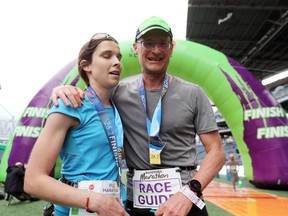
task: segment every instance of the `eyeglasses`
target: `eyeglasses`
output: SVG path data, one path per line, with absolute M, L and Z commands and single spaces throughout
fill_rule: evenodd
M 88 47 L 90 47 L 90 46 L 93 41 L 94 40 L 109 39 L 113 40 L 114 42 L 118 44 L 117 40 L 110 35 L 106 33 L 97 33 L 93 35 L 89 42 Z
M 167 42 L 165 41 L 157 43 L 152 41 L 137 41 L 137 43 L 140 43 L 142 47 L 143 48 L 144 48 L 149 51 L 150 50 L 152 50 L 155 46 L 156 44 L 158 48 L 162 51 L 166 51 L 170 49 L 172 44 L 170 43 L 172 42 Z

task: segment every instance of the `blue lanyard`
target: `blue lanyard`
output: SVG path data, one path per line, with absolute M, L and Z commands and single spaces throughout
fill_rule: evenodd
M 122 151 L 120 147 L 118 148 L 119 144 L 122 144 L 119 146 L 123 146 L 123 131 L 122 124 L 118 111 L 113 103 L 111 102 L 113 106 L 115 114 L 115 124 L 112 123 L 110 119 L 106 109 L 100 99 L 91 87 L 88 87 L 85 92 L 86 95 L 93 104 L 95 108 L 99 115 L 102 125 L 105 130 L 108 139 L 112 149 L 116 164 L 118 168 L 119 174 L 119 178 L 121 175 L 121 167 Z
M 162 86 L 162 90 L 161 95 L 159 99 L 158 103 L 156 107 L 152 118 L 152 123 L 149 119 L 147 114 L 146 101 L 145 88 L 143 79 L 142 75 L 139 79 L 139 95 L 141 102 L 146 114 L 146 122 L 148 134 L 151 137 L 159 137 L 160 128 L 161 122 L 161 103 L 162 99 L 165 95 L 168 89 L 169 78 L 170 77 L 166 74 L 163 80 Z

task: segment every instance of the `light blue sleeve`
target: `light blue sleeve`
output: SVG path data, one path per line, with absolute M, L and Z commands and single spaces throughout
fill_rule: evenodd
M 47 117 L 52 114 L 55 113 L 59 113 L 76 118 L 79 120 L 81 119 L 79 109 L 81 108 L 74 108 L 71 103 L 70 101 L 71 106 L 70 104 L 70 106 L 66 106 L 60 98 L 58 100 L 58 104 L 59 104 L 57 108 L 55 105 L 52 105 L 51 109 L 49 110 L 48 115 Z

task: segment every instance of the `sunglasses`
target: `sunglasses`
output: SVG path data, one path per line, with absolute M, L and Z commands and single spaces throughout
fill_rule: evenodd
M 109 39 L 113 41 L 118 44 L 117 40 L 110 35 L 106 33 L 97 33 L 93 35 L 89 42 L 88 47 L 90 47 L 91 43 L 95 40 Z

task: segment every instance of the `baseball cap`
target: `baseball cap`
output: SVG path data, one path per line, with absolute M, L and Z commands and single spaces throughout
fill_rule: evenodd
M 155 29 L 159 29 L 164 31 L 168 33 L 172 40 L 173 36 L 173 35 L 170 27 L 166 21 L 159 17 L 155 16 L 152 16 L 148 18 L 141 24 L 139 26 L 136 33 L 135 40 L 136 41 L 149 31 Z

